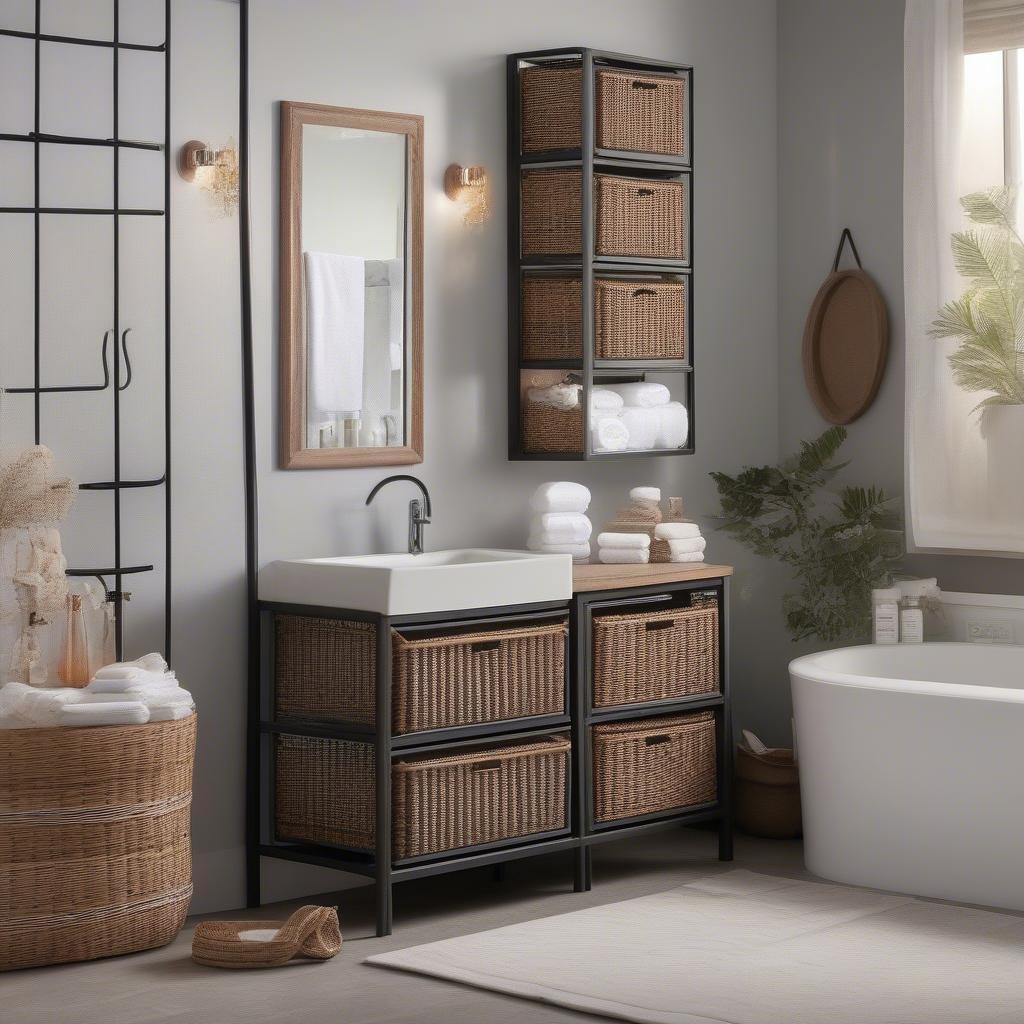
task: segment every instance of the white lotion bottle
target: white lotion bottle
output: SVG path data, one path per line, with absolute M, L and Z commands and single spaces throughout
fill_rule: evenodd
M 919 598 L 914 596 L 904 598 L 899 614 L 900 622 L 900 643 L 923 643 L 923 612 Z
M 900 592 L 896 589 L 877 589 L 872 591 L 873 635 L 873 642 L 880 645 L 891 644 L 898 644 L 900 639 Z

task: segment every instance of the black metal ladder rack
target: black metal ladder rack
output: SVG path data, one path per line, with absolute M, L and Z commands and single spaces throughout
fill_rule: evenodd
M 5 394 L 33 396 L 35 444 L 42 443 L 41 414 L 43 395 L 112 391 L 113 479 L 81 483 L 80 490 L 113 492 L 113 565 L 67 569 L 69 577 L 97 577 L 114 605 L 116 657 L 122 659 L 124 646 L 123 603 L 127 596 L 123 584 L 125 576 L 152 571 L 154 564 L 126 565 L 122 558 L 122 490 L 164 487 L 164 655 L 170 659 L 171 633 L 171 449 L 170 419 L 171 393 L 170 222 L 171 0 L 164 0 L 164 42 L 151 44 L 122 40 L 120 33 L 120 0 L 112 0 L 113 28 L 112 39 L 59 35 L 42 32 L 42 0 L 35 0 L 33 31 L 0 27 L 0 36 L 34 42 L 34 96 L 33 131 L 26 133 L 0 133 L 0 141 L 22 143 L 33 146 L 33 205 L 0 207 L 0 214 L 30 214 L 33 218 L 33 384 L 3 389 Z M 42 218 L 52 216 L 100 216 L 113 218 L 113 326 L 103 336 L 101 355 L 103 383 L 43 385 L 41 372 L 40 281 L 41 273 L 40 246 Z M 164 472 L 149 479 L 126 479 L 122 474 L 122 421 L 121 394 L 132 383 L 132 368 L 127 346 L 131 327 L 122 327 L 120 308 L 120 217 L 163 217 L 164 335 Z M 112 52 L 112 137 L 106 138 L 45 133 L 41 124 L 41 59 L 42 43 L 107 48 Z M 40 160 L 43 145 L 68 145 L 114 149 L 112 207 L 57 207 L 41 205 Z M 120 53 L 128 49 L 164 55 L 164 136 L 162 142 L 122 139 L 119 135 L 119 99 Z M 163 209 L 141 209 L 120 207 L 120 166 L 119 151 L 125 149 L 163 152 Z M 107 361 L 110 337 L 114 339 L 111 368 Z

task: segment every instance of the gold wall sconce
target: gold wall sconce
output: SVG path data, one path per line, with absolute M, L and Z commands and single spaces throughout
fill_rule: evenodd
M 461 208 L 464 222 L 468 224 L 480 224 L 489 217 L 489 205 L 488 201 L 489 185 L 486 168 L 482 166 L 464 166 L 451 163 L 446 170 L 444 178 L 444 190 L 446 195 Z
M 184 144 L 179 151 L 177 164 L 179 176 L 187 182 L 196 183 L 211 195 L 225 216 L 230 215 L 238 205 L 239 191 L 238 158 L 233 138 L 224 147 L 215 149 L 197 140 L 192 140 Z

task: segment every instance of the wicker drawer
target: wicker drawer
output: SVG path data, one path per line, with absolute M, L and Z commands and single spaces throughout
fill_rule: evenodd
M 595 97 L 596 109 L 595 140 L 598 148 L 650 153 L 689 158 L 689 112 L 688 77 L 684 76 L 601 69 L 595 73 Z M 521 73 L 522 152 L 534 153 L 560 149 L 575 149 L 581 146 L 581 98 L 582 70 L 578 61 L 524 68 Z
M 392 728 L 396 734 L 565 712 L 565 640 L 567 627 L 565 621 L 469 634 L 408 638 L 395 631 L 392 644 Z M 280 615 L 275 621 L 275 710 L 278 717 L 317 721 L 351 721 L 373 725 L 375 718 L 376 627 L 372 624 L 342 620 Z
M 686 281 L 643 278 L 626 279 L 596 278 L 594 282 L 594 353 L 598 359 L 686 359 L 688 328 L 687 324 L 688 302 Z M 521 329 L 523 360 L 582 359 L 582 324 L 581 283 L 578 277 L 533 274 L 523 278 Z
M 560 622 L 468 634 L 410 638 L 396 632 L 393 636 L 393 726 L 396 734 L 542 715 L 564 714 L 566 689 L 565 664 L 567 624 Z
M 521 436 L 523 451 L 527 453 L 578 453 L 583 451 L 583 407 L 566 410 L 557 409 L 544 403 L 534 402 L 523 396 L 521 410 Z
M 593 658 L 592 673 L 593 705 L 599 707 L 646 702 L 719 692 L 719 611 L 716 603 L 697 607 L 670 609 L 632 614 L 595 616 L 593 620 Z
M 717 797 L 715 720 L 711 710 L 688 714 L 598 725 L 592 729 L 593 748 L 594 821 L 605 822 L 713 802 Z
M 568 828 L 567 787 L 570 741 L 562 735 L 479 749 L 448 756 L 427 755 L 394 762 L 392 773 L 392 845 L 394 861 L 482 844 L 499 842 Z M 311 842 L 362 850 L 373 850 L 376 836 L 374 753 L 371 745 L 330 739 L 280 735 L 275 746 L 275 827 L 277 839 Z
M 689 178 L 667 180 L 596 174 L 594 178 L 595 255 L 685 261 L 689 259 Z M 522 176 L 522 256 L 578 255 L 581 251 L 581 171 L 573 169 L 524 170 Z

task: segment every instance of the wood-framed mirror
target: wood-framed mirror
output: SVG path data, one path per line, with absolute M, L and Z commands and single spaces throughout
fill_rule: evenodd
M 422 286 L 423 242 L 423 116 L 283 101 L 281 105 L 280 232 L 280 468 L 337 468 L 420 463 L 423 458 Z

